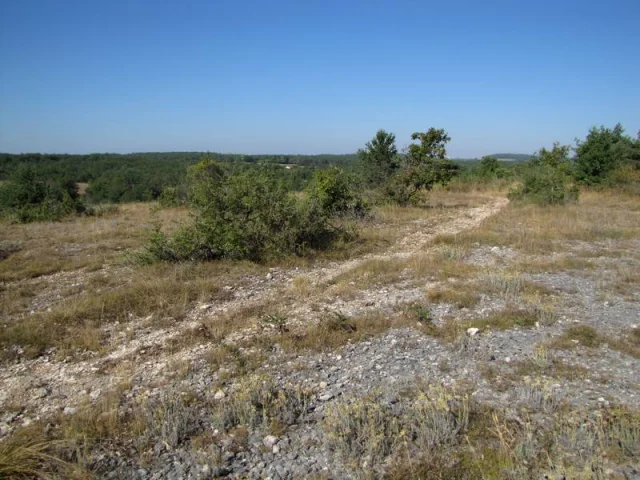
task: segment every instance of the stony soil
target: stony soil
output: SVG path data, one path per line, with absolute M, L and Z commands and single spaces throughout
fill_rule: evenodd
M 275 432 L 260 426 L 242 434 L 221 431 L 205 413 L 195 421 L 205 446 L 195 447 L 193 441 L 172 446 L 158 439 L 146 457 L 129 445 L 94 453 L 90 466 L 104 478 L 167 479 L 228 477 L 233 478 L 353 478 L 354 472 L 330 448 L 320 424 L 328 408 L 338 402 L 376 392 L 393 406 L 417 381 L 444 386 L 464 386 L 478 403 L 509 409 L 536 401 L 518 379 L 517 366 L 535 356 L 537 348 L 559 337 L 566 327 L 578 323 L 592 326 L 611 338 L 640 325 L 640 290 L 636 284 L 625 296 L 605 289 L 622 261 L 630 269 L 640 268 L 637 255 L 613 259 L 604 256 L 592 259 L 593 269 L 527 274 L 522 277 L 549 290 L 554 302 L 553 321 L 532 328 L 484 329 L 451 342 L 426 334 L 421 326 L 390 329 L 379 337 L 351 343 L 327 353 L 286 354 L 275 342 L 253 373 L 270 378 L 281 388 L 295 384 L 311 394 L 303 412 L 285 423 L 288 427 Z M 109 333 L 117 347 L 105 355 L 79 359 L 57 360 L 54 352 L 34 360 L 23 360 L 3 367 L 0 376 L 0 435 L 7 435 L 20 426 L 57 413 L 74 414 L 78 408 L 98 401 L 111 390 L 126 382 L 123 394 L 132 405 L 170 395 L 191 395 L 204 400 L 199 409 L 231 397 L 237 387 L 232 370 L 210 368 L 208 355 L 218 342 L 204 339 L 176 349 L 171 340 L 194 330 L 204 321 L 234 309 L 281 300 L 288 328 L 318 320 L 332 311 L 348 317 L 374 312 L 389 316 L 404 304 L 425 299 L 425 289 L 443 282 L 420 285 L 408 280 L 358 289 L 353 297 L 337 298 L 331 294 L 332 280 L 372 260 L 401 260 L 428 249 L 435 235 L 458 233 L 475 227 L 506 205 L 506 199 L 495 199 L 484 205 L 467 209 L 442 224 L 430 226 L 406 236 L 384 253 L 309 268 L 275 269 L 265 277 L 246 278 L 242 285 L 229 285 L 230 300 L 196 306 L 184 323 L 160 329 L 147 319 L 136 319 L 124 329 L 114 326 Z M 578 344 L 572 349 L 548 350 L 555 359 L 575 368 L 575 374 L 549 378 L 553 401 L 596 409 L 610 402 L 640 409 L 640 360 L 604 345 L 594 350 Z M 477 306 L 461 309 L 449 304 L 434 304 L 430 309 L 434 325 L 443 325 L 448 316 L 460 321 L 482 317 L 519 299 L 483 294 Z M 505 268 L 522 257 L 507 247 L 476 247 L 467 255 L 466 263 L 493 268 Z M 255 324 L 224 339 L 230 345 L 273 334 L 276 327 Z M 291 296 L 292 279 L 305 275 L 314 289 L 311 298 Z M 633 464 L 613 473 L 640 478 Z M 60 273 L 59 289 L 68 280 Z M 455 287 L 456 279 L 444 282 Z

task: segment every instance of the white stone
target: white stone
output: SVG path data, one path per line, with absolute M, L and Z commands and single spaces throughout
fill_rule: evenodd
M 225 398 L 226 396 L 225 394 L 221 389 L 214 394 L 214 400 L 221 400 Z
M 277 442 L 278 440 L 277 436 L 269 435 L 265 437 L 264 436 L 263 442 L 264 446 L 270 449 L 272 449 Z
M 507 363 L 510 363 L 511 362 L 511 358 L 509 357 L 507 357 L 503 360 Z
M 480 330 L 479 328 L 472 327 L 467 329 L 467 333 L 471 336 L 475 336 Z
M 63 413 L 65 415 L 72 415 L 76 413 L 77 412 L 77 408 L 68 406 L 64 408 Z

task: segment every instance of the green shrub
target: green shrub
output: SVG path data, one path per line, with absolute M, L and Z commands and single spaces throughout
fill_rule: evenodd
M 222 258 L 265 261 L 291 254 L 303 254 L 309 249 L 313 250 L 327 248 L 336 238 L 350 235 L 345 229 L 330 222 L 338 212 L 351 203 L 344 201 L 349 196 L 340 188 L 321 188 L 322 181 L 312 190 L 312 194 L 303 199 L 298 199 L 276 174 L 273 169 L 266 166 L 231 174 L 226 173 L 213 162 L 207 160 L 191 167 L 188 173 L 189 185 L 189 203 L 193 211 L 194 223 L 168 236 L 156 228 L 145 251 L 153 258 L 166 261 L 207 260 Z M 328 186 L 343 185 L 343 181 L 336 178 L 335 173 L 326 175 Z
M 315 172 L 311 181 L 306 190 L 310 201 L 318 202 L 321 209 L 330 215 L 354 215 L 358 217 L 363 217 L 368 213 L 369 207 L 357 190 L 357 179 L 352 175 L 348 174 L 343 170 L 337 167 L 331 167 L 325 170 L 320 170 Z
M 488 178 L 496 179 L 503 178 L 507 175 L 507 171 L 496 157 L 490 156 L 484 156 L 480 161 L 477 168 L 477 175 L 485 179 L 490 179 Z
M 401 168 L 392 175 L 382 188 L 387 198 L 401 205 L 420 203 L 421 192 L 431 190 L 436 183 L 445 185 L 458 173 L 459 167 L 446 158 L 446 145 L 451 139 L 444 130 L 431 128 L 426 132 L 414 132 L 410 139 L 419 141 L 419 143 L 411 143 L 401 160 Z
M 559 205 L 577 201 L 579 193 L 578 188 L 570 183 L 568 177 L 551 166 L 544 165 L 542 166 L 532 166 L 524 175 L 521 185 L 511 190 L 507 196 L 513 202 L 533 203 L 539 205 Z
M 164 186 L 158 198 L 158 202 L 160 206 L 166 208 L 179 206 L 184 204 L 185 200 L 181 196 L 178 187 L 172 186 Z
M 550 151 L 542 147 L 522 168 L 522 181 L 521 185 L 511 190 L 508 195 L 509 199 L 516 202 L 529 203 L 540 205 L 560 205 L 578 200 L 579 190 L 576 185 L 572 183 L 571 173 L 572 167 L 569 157 L 570 147 L 555 143 Z
M 616 188 L 629 193 L 640 194 L 640 169 L 631 164 L 619 166 L 608 174 L 603 183 L 604 186 Z

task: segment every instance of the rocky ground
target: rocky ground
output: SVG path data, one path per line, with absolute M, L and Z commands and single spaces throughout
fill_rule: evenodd
M 481 205 L 460 209 L 444 222 L 413 229 L 384 253 L 310 267 L 278 268 L 224 287 L 230 294 L 217 302 L 197 305 L 182 323 L 159 328 L 147 318 L 134 319 L 124 328 L 112 325 L 106 332 L 117 346 L 104 354 L 61 360 L 54 351 L 33 360 L 23 359 L 4 365 L 0 374 L 0 435 L 8 437 L 33 422 L 47 424 L 49 418 L 91 419 L 103 439 L 75 461 L 99 477 L 148 479 L 217 478 L 407 478 L 395 463 L 394 452 L 403 451 L 418 464 L 425 452 L 457 452 L 463 443 L 460 405 L 470 403 L 472 411 L 499 412 L 488 431 L 501 432 L 500 424 L 531 433 L 530 437 L 554 434 L 563 417 L 622 408 L 635 412 L 640 408 L 640 363 L 637 342 L 640 319 L 640 289 L 632 272 L 640 271 L 639 238 L 597 242 L 571 242 L 561 253 L 523 253 L 508 246 L 477 243 L 455 248 L 438 240 L 472 231 L 507 206 L 506 200 L 496 197 Z M 624 441 L 629 451 L 610 459 L 586 440 L 582 459 L 562 468 L 551 460 L 534 470 L 551 478 L 639 478 L 640 424 L 625 425 Z M 433 425 L 408 435 L 414 421 L 432 416 L 453 432 L 420 444 L 424 431 L 434 435 Z M 217 322 L 238 311 L 258 311 L 259 320 L 217 333 Z M 580 267 L 525 269 L 523 261 L 553 264 L 585 254 L 585 249 L 593 252 Z M 311 334 L 340 336 L 330 348 L 296 348 L 295 340 L 310 342 L 305 332 L 311 328 Z M 523 453 L 501 478 L 528 478 L 534 469 L 515 465 L 534 461 Z M 430 272 L 418 274 L 420 258 L 442 261 L 449 273 Z M 429 297 L 437 288 L 465 294 L 473 301 Z M 393 320 L 376 334 L 362 335 L 365 324 Z M 486 472 L 485 454 L 472 448 L 479 459 L 477 472 Z M 447 478 L 418 472 L 411 469 L 413 478 Z M 448 478 L 484 478 L 467 471 Z M 434 400 L 437 396 L 446 405 L 443 417 Z M 427 398 L 428 411 L 417 410 L 421 398 Z M 500 434 L 496 436 L 497 445 L 509 444 Z M 117 426 L 120 420 L 130 423 L 131 429 Z M 530 438 L 532 448 L 545 449 Z M 556 439 L 575 437 L 559 432 Z M 621 288 L 619 278 L 629 277 Z

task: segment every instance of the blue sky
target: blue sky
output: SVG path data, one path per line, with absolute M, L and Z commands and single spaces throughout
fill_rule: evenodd
M 449 150 L 451 156 L 477 156 L 499 151 L 530 153 L 557 140 L 565 144 L 586 135 L 589 126 L 621 122 L 633 137 L 640 128 L 640 0 L 437 1 L 174 1 L 72 1 L 0 0 L 0 152 L 112 152 L 204 150 L 245 153 L 340 153 L 357 151 L 380 127 L 396 133 L 399 148 L 408 144 L 410 132 L 444 127 L 452 138 Z

